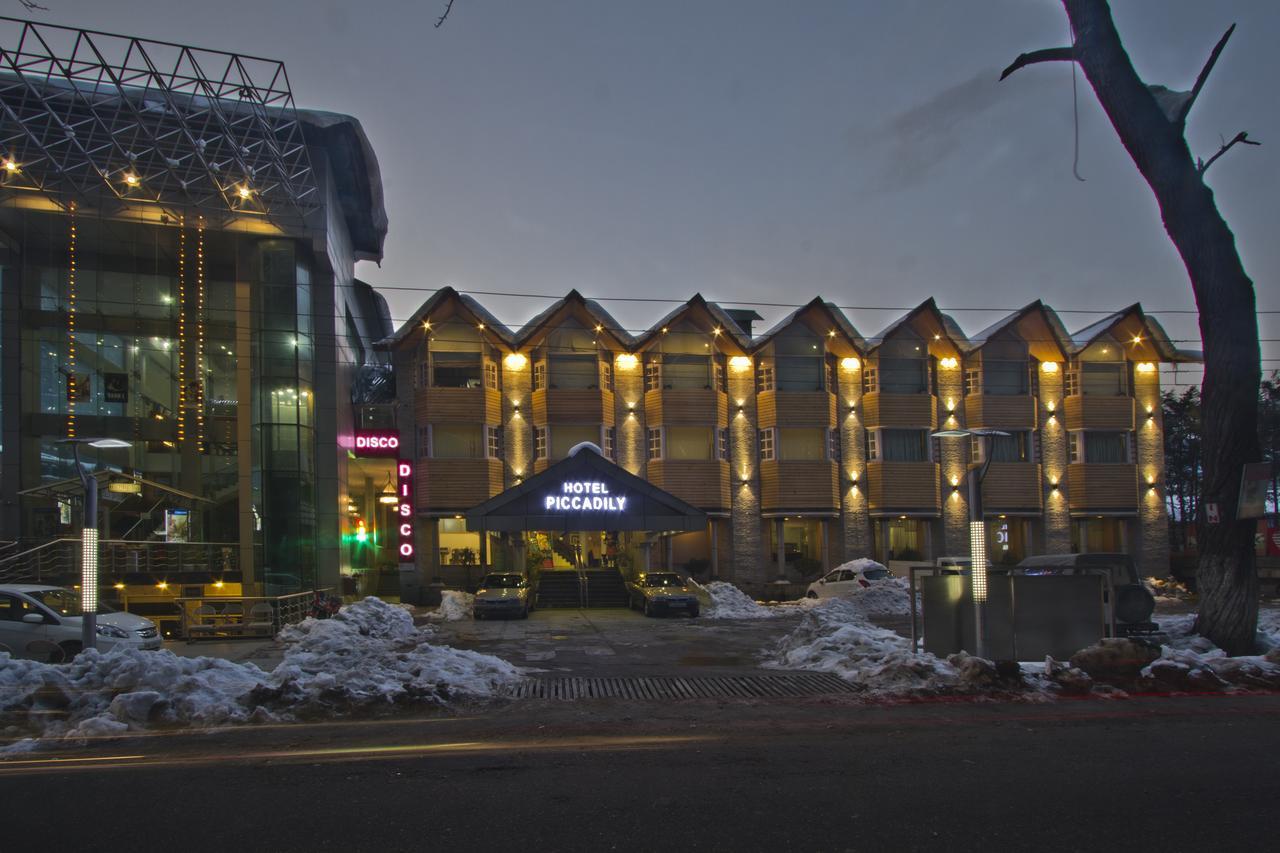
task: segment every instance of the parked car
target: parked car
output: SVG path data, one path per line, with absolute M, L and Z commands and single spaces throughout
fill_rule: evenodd
M 813 599 L 821 599 L 839 597 L 850 593 L 860 588 L 869 588 L 876 582 L 885 580 L 892 577 L 890 571 L 880 563 L 870 560 L 859 560 L 854 566 L 849 565 L 838 567 L 810 584 L 806 592 L 806 597 Z
M 484 576 L 475 595 L 473 607 L 473 618 L 477 620 L 483 619 L 491 615 L 514 616 L 525 619 L 534 608 L 532 590 L 524 576 L 517 573 L 491 573 Z
M 645 616 L 654 616 L 661 612 L 681 610 L 694 617 L 699 615 L 699 601 L 694 591 L 681 576 L 673 572 L 649 572 L 638 575 L 634 580 L 627 583 L 630 607 L 643 611 Z
M 1128 554 L 1119 553 L 1072 554 L 1042 555 L 1025 558 L 1016 567 L 1026 575 L 1076 574 L 1086 570 L 1104 569 L 1110 574 L 1113 596 L 1106 602 L 1110 615 L 1114 618 L 1117 636 L 1152 634 L 1158 630 L 1158 626 L 1150 620 L 1155 604 L 1154 596 L 1141 582 L 1134 562 Z
M 0 585 L 0 651 L 8 651 L 13 657 L 43 660 L 54 663 L 68 661 L 81 650 L 83 621 L 79 593 L 71 589 L 37 584 Z M 97 619 L 97 647 L 104 652 L 121 647 L 158 650 L 162 644 L 156 624 L 149 620 L 129 613 L 112 611 L 101 602 Z

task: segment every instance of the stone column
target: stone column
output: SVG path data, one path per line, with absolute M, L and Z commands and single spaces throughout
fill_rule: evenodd
M 525 353 L 502 358 L 501 373 L 502 422 L 504 441 L 503 453 L 505 462 L 503 476 L 504 488 L 508 488 L 532 473 L 533 456 L 531 388 L 532 384 L 532 361 Z
M 645 436 L 643 371 L 638 356 L 624 354 L 614 359 L 616 463 L 632 474 L 645 477 L 647 450 Z
M 1041 363 L 1039 371 L 1040 390 L 1037 415 L 1042 483 L 1045 495 L 1042 522 L 1043 553 L 1052 554 L 1070 553 L 1071 548 L 1071 521 L 1067 492 L 1068 445 L 1063 402 L 1064 378 L 1068 364 L 1055 362 L 1056 368 L 1048 368 L 1049 362 Z
M 841 359 L 838 369 L 839 398 L 837 402 L 837 419 L 841 445 L 840 483 L 841 511 L 839 534 L 842 540 L 844 561 L 871 556 L 873 551 L 871 537 L 872 528 L 867 501 L 865 479 L 865 430 L 861 416 L 862 390 L 861 360 L 857 358 Z
M 730 490 L 732 550 L 726 578 L 741 583 L 763 583 L 768 580 L 768 568 L 763 558 L 760 507 L 760 484 L 758 471 L 757 422 L 754 367 L 751 359 L 742 356 L 742 361 L 730 358 L 727 377 L 728 391 L 730 455 Z
M 1142 362 L 1135 366 L 1135 384 L 1134 393 L 1136 405 L 1135 442 L 1135 459 L 1138 477 L 1140 552 L 1137 556 L 1142 575 L 1165 576 L 1169 575 L 1169 538 L 1167 508 L 1164 499 L 1164 475 L 1163 422 L 1158 367 L 1156 362 Z
M 971 441 L 967 438 L 944 438 L 935 440 L 934 445 L 938 450 L 941 507 L 942 551 L 934 547 L 932 554 L 922 555 L 929 560 L 942 556 L 970 554 L 970 509 L 965 478 L 970 475 Z M 938 406 L 938 424 L 940 430 L 967 428 L 963 391 L 964 363 L 957 359 L 942 358 L 937 364 Z

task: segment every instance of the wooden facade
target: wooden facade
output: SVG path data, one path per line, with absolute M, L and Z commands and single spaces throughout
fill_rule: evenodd
M 935 514 L 939 511 L 940 488 L 939 465 L 932 462 L 894 462 L 872 461 L 866 464 L 865 486 L 871 512 L 895 512 Z
M 644 411 L 646 422 L 652 426 L 666 425 L 675 426 L 722 426 L 726 423 L 728 414 L 728 401 L 725 393 L 709 389 L 654 389 L 646 392 L 644 396 Z
M 1136 513 L 1138 505 L 1138 485 L 1137 466 L 1133 464 L 1105 464 L 1075 463 L 1067 467 L 1068 504 L 1072 513 L 1109 512 Z
M 835 462 L 823 460 L 797 460 L 785 461 L 772 460 L 760 462 L 760 477 L 761 509 L 766 512 L 809 511 L 836 511 L 839 506 L 839 471 Z
M 722 510 L 730 506 L 729 467 L 727 462 L 715 460 L 653 460 L 648 463 L 647 479 L 656 486 L 700 508 Z
M 965 397 L 964 404 L 964 413 L 967 427 L 976 428 L 1035 429 L 1037 424 L 1037 399 L 1028 395 L 1009 396 L 985 394 L 972 394 Z
M 437 423 L 464 424 L 471 423 L 496 425 L 500 423 L 502 406 L 500 392 L 495 389 L 469 388 L 430 388 L 417 388 L 414 401 L 415 420 L 420 424 Z
M 1039 511 L 1043 505 L 1042 468 L 1040 464 L 1019 462 L 991 462 L 983 483 L 983 505 L 985 511 Z
M 1073 395 L 1064 398 L 1064 411 L 1066 428 L 1071 431 L 1088 429 L 1122 431 L 1129 431 L 1135 429 L 1135 400 L 1129 396 L 1095 396 Z
M 464 510 L 483 502 L 503 490 L 503 465 L 500 459 L 490 458 L 456 459 L 423 458 L 418 460 L 415 473 L 416 505 L 419 510 Z
M 862 417 L 865 428 L 923 428 L 936 429 L 938 424 L 937 399 L 934 395 L 918 394 L 899 394 L 876 392 L 870 392 L 862 396 Z
M 601 423 L 608 427 L 614 425 L 614 393 L 608 390 L 594 389 L 544 389 L 532 391 L 531 404 L 534 423 L 541 425 L 561 423 L 568 424 Z

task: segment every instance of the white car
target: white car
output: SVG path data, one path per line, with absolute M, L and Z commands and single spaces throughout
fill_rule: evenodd
M 892 576 L 888 569 L 881 564 L 864 558 L 834 569 L 818 580 L 810 584 L 806 593 L 807 598 L 825 599 L 843 596 L 862 588 L 870 588 L 874 582 L 885 580 Z
M 79 592 L 65 588 L 35 584 L 0 585 L 0 652 L 8 652 L 12 657 L 42 660 L 54 663 L 70 661 L 80 650 L 82 638 L 82 618 Z M 108 611 L 97 614 L 97 648 L 102 651 L 123 647 L 153 650 L 161 648 L 162 642 L 156 625 L 149 620 L 129 613 Z

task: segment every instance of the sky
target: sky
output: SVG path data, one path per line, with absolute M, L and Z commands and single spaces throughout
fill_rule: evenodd
M 360 2 L 253 0 L 45 0 L 39 20 L 271 57 L 286 62 L 297 106 L 348 113 L 360 119 L 380 160 L 390 225 L 382 264 L 360 263 L 356 274 L 384 291 L 395 319 L 402 322 L 439 286 L 525 297 L 477 296 L 514 328 L 571 288 L 600 300 L 628 330 L 646 329 L 676 304 L 612 300 L 646 298 L 796 305 L 819 295 L 842 306 L 863 335 L 871 336 L 930 295 L 970 333 L 1038 297 L 1059 311 L 1072 331 L 1136 301 L 1154 313 L 1181 347 L 1200 347 L 1187 274 L 1162 228 L 1154 200 L 1082 77 L 1078 77 L 1079 182 L 1072 170 L 1076 126 L 1071 65 L 1039 64 L 998 83 L 999 71 L 1021 52 L 1068 43 L 1066 17 L 1058 0 L 918 0 L 779 3 L 775 0 L 457 0 L 444 27 L 433 26 L 446 0 L 367 0 Z M 1138 72 L 1148 82 L 1188 90 L 1216 40 L 1233 21 L 1239 25 L 1188 122 L 1192 153 L 1206 157 L 1241 129 L 1265 144 L 1232 149 L 1207 175 L 1258 292 L 1259 321 L 1266 372 L 1280 368 L 1280 239 L 1280 120 L 1273 89 L 1280 76 L 1280 4 L 1270 0 L 1112 0 L 1114 17 Z M 788 308 L 758 307 L 769 324 Z M 1178 381 L 1199 381 L 1195 366 L 1181 368 Z

